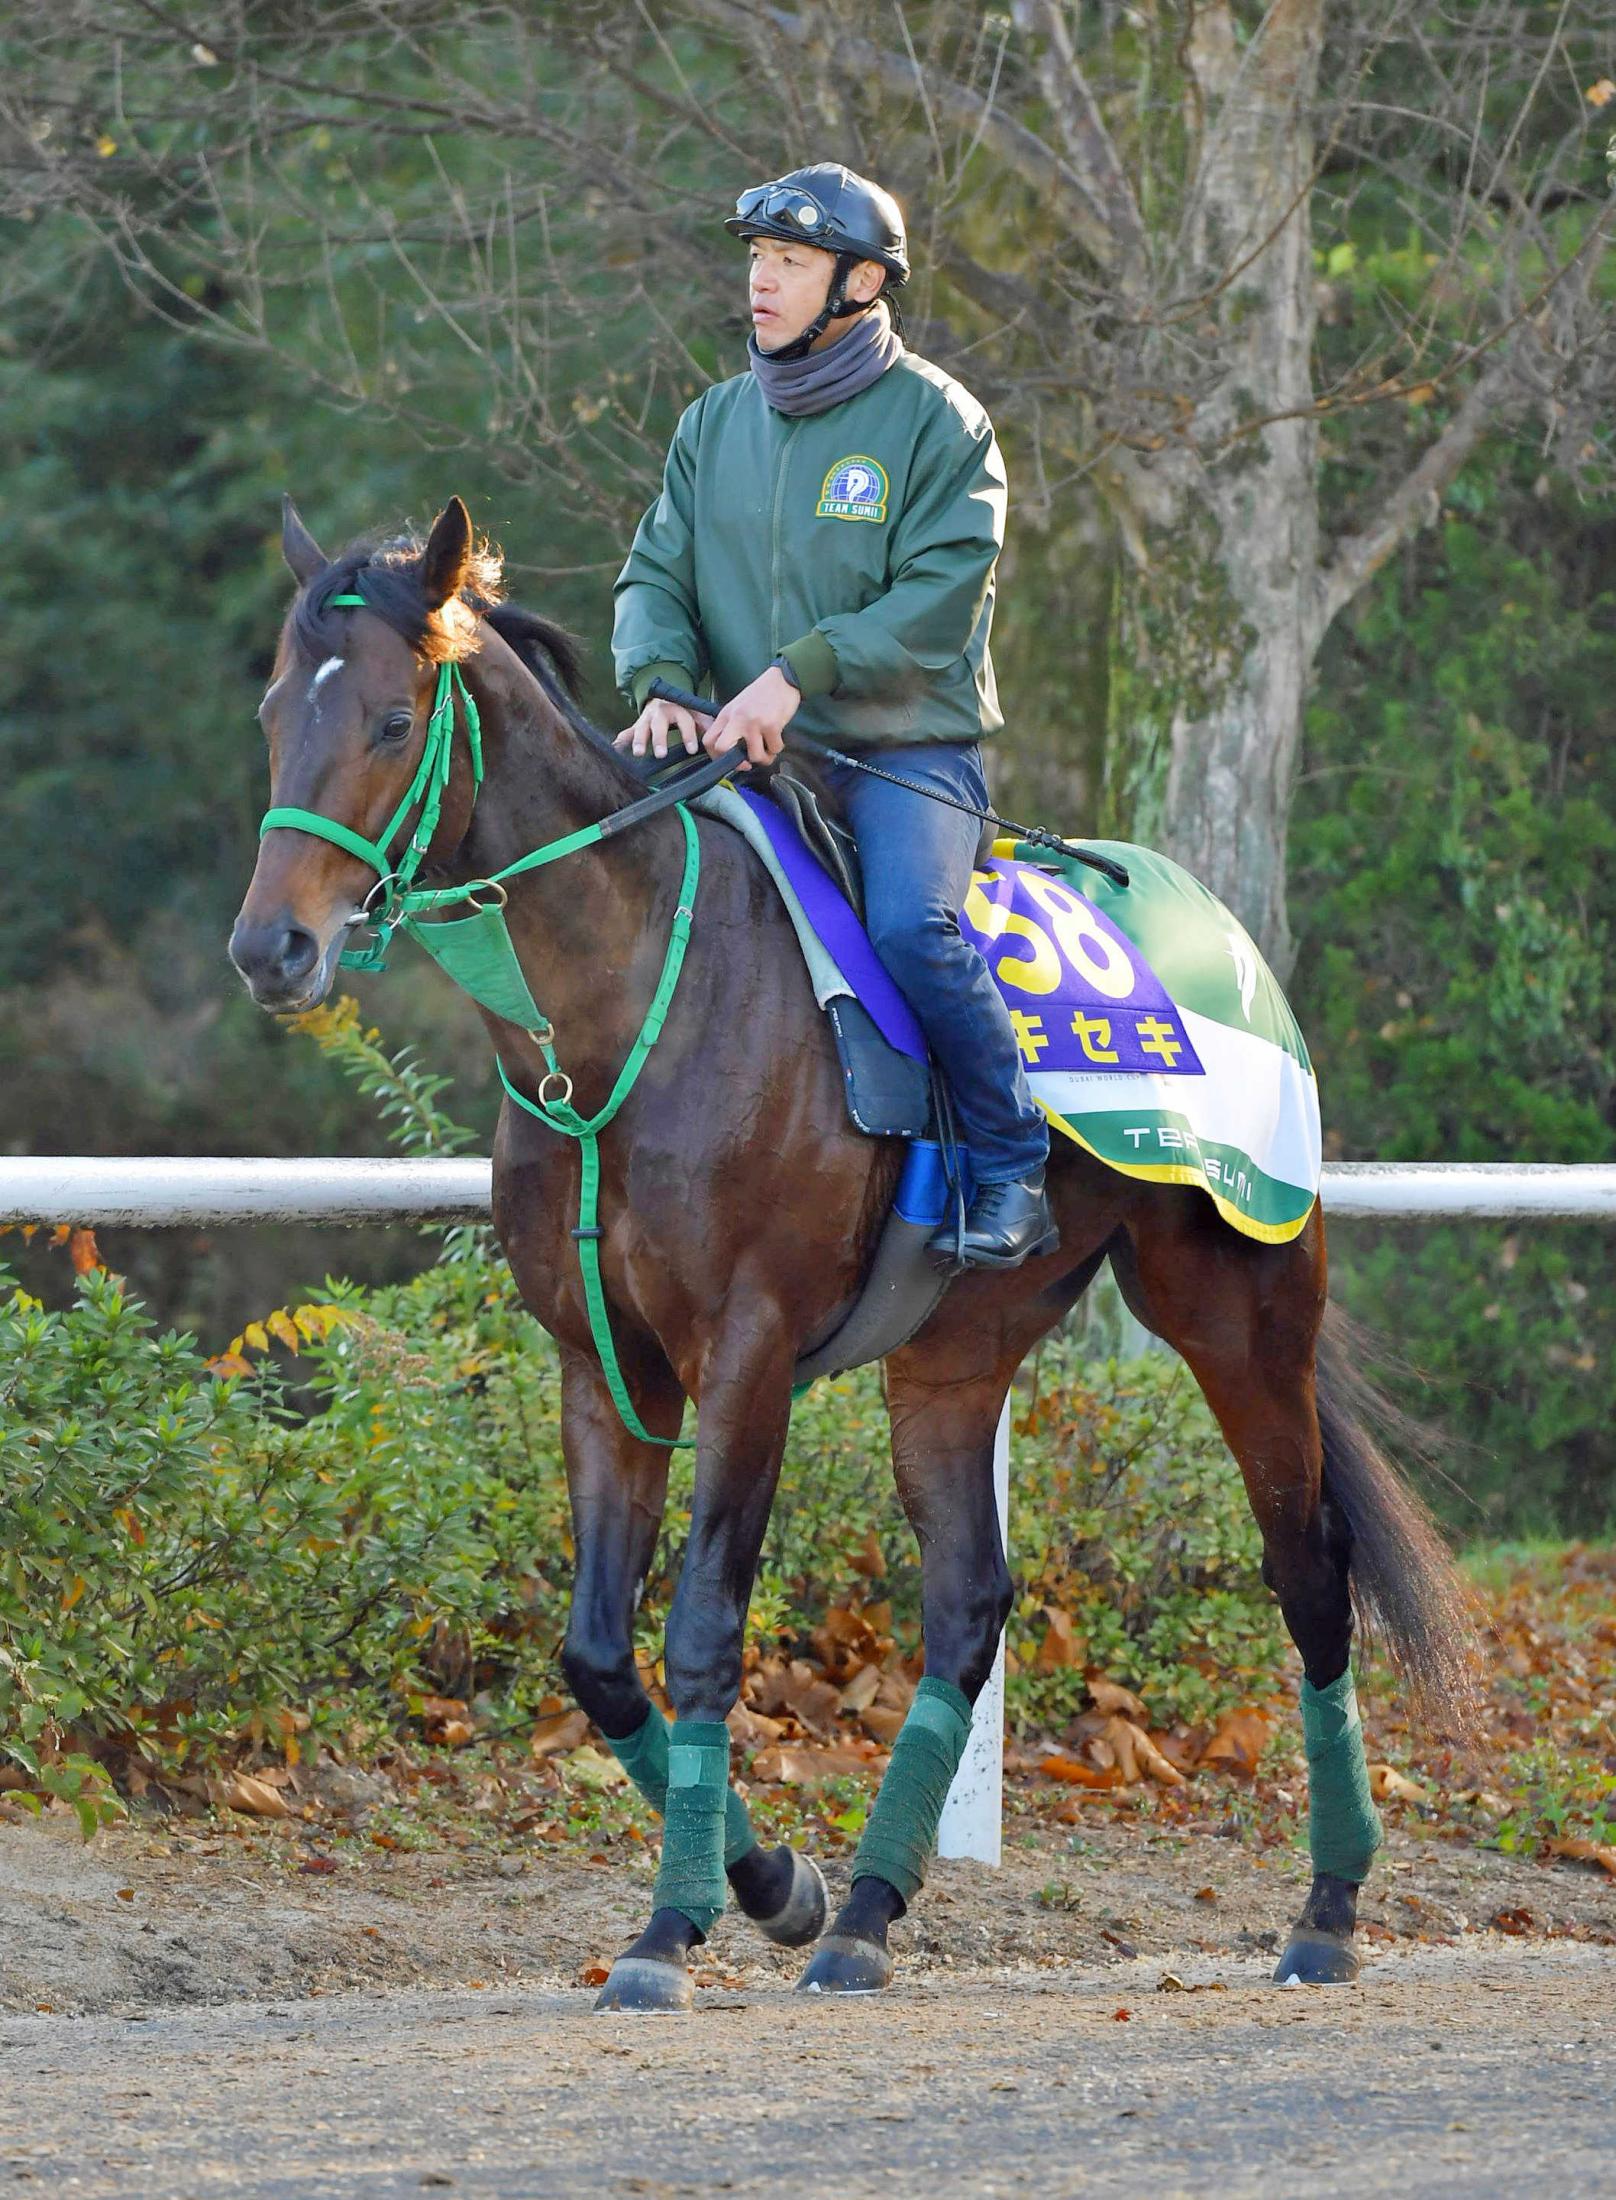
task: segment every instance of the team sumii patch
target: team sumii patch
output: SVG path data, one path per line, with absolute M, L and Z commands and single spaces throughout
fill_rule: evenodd
M 882 522 L 886 519 L 889 488 L 888 475 L 878 461 L 863 455 L 853 455 L 839 460 L 826 475 L 815 515 L 854 521 Z

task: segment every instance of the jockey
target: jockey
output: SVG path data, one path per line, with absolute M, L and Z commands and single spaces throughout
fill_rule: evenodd
M 765 765 L 779 756 L 791 723 L 854 754 L 876 752 L 882 767 L 981 808 L 988 802 L 979 742 L 1002 726 L 988 644 L 1006 506 L 1005 471 L 987 413 L 960 384 L 904 347 L 893 292 L 909 278 L 903 217 L 888 193 L 837 163 L 818 163 L 744 192 L 725 228 L 750 243 L 749 371 L 705 390 L 678 421 L 659 498 L 643 518 L 617 583 L 613 648 L 617 678 L 639 713 L 617 745 L 664 757 L 670 738 Z M 959 929 L 980 833 L 975 820 L 860 771 L 825 767 L 861 853 L 869 934 L 914 1009 L 954 1100 L 976 1180 L 962 1249 L 969 1264 L 1008 1269 L 1057 1242 L 1044 1185 L 1048 1130 L 1030 1095 L 1013 1026 L 984 959 Z M 708 677 L 723 703 L 703 735 L 691 713 L 646 694 L 655 678 L 689 690 Z M 953 1253 L 950 1230 L 934 1241 L 940 1255 Z

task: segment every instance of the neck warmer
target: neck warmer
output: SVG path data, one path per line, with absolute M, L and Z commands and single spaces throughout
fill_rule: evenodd
M 835 344 L 790 361 L 778 361 L 759 348 L 755 334 L 748 338 L 749 364 L 770 407 L 790 417 L 820 413 L 869 387 L 902 356 L 904 346 L 883 307 L 869 310 Z

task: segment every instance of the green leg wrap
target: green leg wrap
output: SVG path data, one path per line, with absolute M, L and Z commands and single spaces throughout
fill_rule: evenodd
M 1340 1677 L 1320 1692 L 1304 1678 L 1300 1687 L 1304 1743 L 1309 1769 L 1309 1828 L 1313 1871 L 1361 1884 L 1383 1839 L 1382 1823 L 1371 1797 L 1352 1668 L 1350 1664 Z
M 606 1743 L 652 1808 L 665 1817 L 670 1727 L 654 1704 L 649 1707 L 645 1722 L 633 1735 L 621 1740 L 605 1737 Z M 758 1844 L 744 1800 L 731 1788 L 726 1787 L 724 1865 L 727 1871 Z
M 954 1685 L 930 1676 L 923 1678 L 895 1743 L 889 1765 L 854 1856 L 852 1879 L 874 1876 L 889 1882 L 908 1904 L 920 1888 L 934 1848 L 941 1811 L 968 1738 L 971 1716 L 969 1700 Z
M 723 1722 L 678 1721 L 668 1736 L 663 1848 L 654 1894 L 655 1907 L 682 1911 L 704 1938 L 724 1910 L 727 1894 L 724 1866 L 725 1821 L 729 1771 L 729 1735 Z

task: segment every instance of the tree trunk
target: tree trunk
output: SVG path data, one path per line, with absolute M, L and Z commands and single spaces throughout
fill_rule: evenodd
M 1321 43 L 1321 0 L 1277 0 L 1259 37 L 1241 47 L 1227 4 L 1157 7 L 1158 29 L 1173 28 L 1193 85 L 1188 122 L 1173 118 L 1183 183 L 1163 208 L 1146 199 L 1155 254 L 1177 256 L 1190 327 L 1224 370 L 1179 436 L 1154 453 L 1127 452 L 1106 479 L 1124 543 L 1113 621 L 1106 814 L 1115 830 L 1166 849 L 1229 903 L 1282 977 L 1292 956 L 1285 895 L 1286 832 L 1305 690 L 1319 638 L 1317 427 L 1307 418 L 1281 419 L 1228 440 L 1238 425 L 1309 407 L 1314 310 L 1309 191 L 1313 147 L 1309 120 Z

